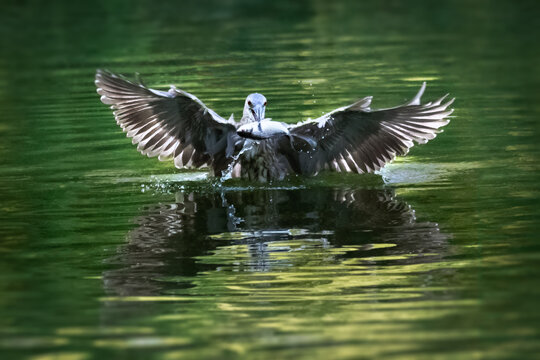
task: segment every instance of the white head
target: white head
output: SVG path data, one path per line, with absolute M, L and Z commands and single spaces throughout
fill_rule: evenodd
M 257 93 L 254 93 L 249 95 L 246 99 L 243 113 L 243 117 L 250 119 L 250 121 L 258 121 L 264 120 L 265 116 L 265 112 L 267 101 L 265 97 L 261 94 Z

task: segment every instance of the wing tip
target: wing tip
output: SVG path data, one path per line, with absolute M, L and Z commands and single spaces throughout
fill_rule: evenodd
M 136 72 L 135 75 L 135 82 L 125 76 L 120 74 L 114 73 L 106 69 L 101 69 L 99 68 L 96 70 L 95 81 L 96 86 L 100 87 L 101 84 L 105 84 L 111 82 L 116 82 L 120 80 L 124 81 L 132 85 L 138 86 L 143 88 L 147 88 L 143 81 L 141 77 L 140 73 Z
M 359 110 L 357 111 L 365 110 L 369 109 L 370 106 L 373 98 L 373 96 L 367 96 L 357 101 L 348 107 L 349 110 Z
M 420 105 L 421 103 L 421 98 L 423 95 L 425 91 L 427 84 L 427 83 L 428 82 L 424 81 L 421 86 L 418 92 L 410 101 L 405 104 L 408 105 Z
M 115 74 L 110 71 L 106 69 L 97 69 L 96 71 L 95 80 L 96 82 L 100 80 L 102 80 L 106 77 L 115 77 Z
M 115 105 L 115 101 L 105 95 L 102 95 L 100 98 L 100 100 L 103 104 L 108 105 Z M 99 95 L 99 92 L 98 93 Z

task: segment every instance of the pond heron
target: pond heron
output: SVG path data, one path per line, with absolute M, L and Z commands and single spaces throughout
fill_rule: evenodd
M 281 180 L 291 174 L 313 176 L 324 170 L 340 172 L 369 173 L 379 170 L 398 156 L 405 155 L 415 142 L 422 144 L 434 138 L 448 122 L 453 109 L 448 109 L 454 99 L 446 100 L 447 94 L 435 101 L 422 104 L 421 99 L 426 87 L 425 81 L 416 95 L 409 101 L 397 107 L 382 109 L 371 109 L 372 96 L 368 96 L 346 106 L 334 110 L 316 119 L 303 121 L 296 124 L 288 124 L 265 118 L 267 99 L 260 93 L 250 94 L 245 101 L 242 119 L 237 123 L 232 116 L 227 120 L 208 107 L 195 96 L 173 86 L 167 91 L 155 90 L 147 87 L 138 79 L 134 81 L 108 71 L 97 70 L 95 83 L 102 102 L 110 106 L 118 124 L 137 147 L 142 154 L 162 160 L 172 159 L 176 168 L 195 168 L 208 167 L 214 176 L 225 178 L 241 178 L 259 181 Z

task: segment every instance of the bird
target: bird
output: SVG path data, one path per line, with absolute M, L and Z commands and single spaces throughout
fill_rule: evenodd
M 97 69 L 95 83 L 102 103 L 110 106 L 117 123 L 137 147 L 138 151 L 149 157 L 157 157 L 161 161 L 172 160 L 177 168 L 208 168 L 212 175 L 223 180 L 237 178 L 261 182 L 278 181 L 292 175 L 314 176 L 324 171 L 364 174 L 378 171 L 399 156 L 406 155 L 414 144 L 423 144 L 436 137 L 449 122 L 453 109 L 449 108 L 455 98 L 448 99 L 448 93 L 437 100 L 422 104 L 421 99 L 426 88 L 426 82 L 422 83 L 419 91 L 412 99 L 401 105 L 391 108 L 371 109 L 372 96 L 368 96 L 327 113 L 320 117 L 289 124 L 266 118 L 267 98 L 259 93 L 252 93 L 245 99 L 242 117 L 237 123 L 232 114 L 228 120 L 220 116 L 195 96 L 172 85 L 168 91 L 158 90 L 147 87 L 138 76 L 133 80 L 106 70 Z

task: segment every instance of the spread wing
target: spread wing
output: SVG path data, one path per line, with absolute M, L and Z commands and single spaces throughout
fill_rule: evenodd
M 227 121 L 206 106 L 193 95 L 173 87 L 167 92 L 155 90 L 148 88 L 140 82 L 136 83 L 104 70 L 97 70 L 95 84 L 104 104 L 110 105 L 118 124 L 137 147 L 141 153 L 150 157 L 158 156 L 160 160 L 174 159 L 175 166 L 179 168 L 186 167 L 200 167 L 204 165 L 211 165 L 217 161 L 222 162 L 234 152 L 234 144 L 240 139 L 236 133 L 236 127 L 233 120 Z
M 315 174 L 324 169 L 342 172 L 369 173 L 378 170 L 391 161 L 398 155 L 405 155 L 415 143 L 425 143 L 435 137 L 441 127 L 446 125 L 449 121 L 448 117 L 454 110 L 448 108 L 454 99 L 444 102 L 446 96 L 435 101 L 420 105 L 420 99 L 427 85 L 423 83 L 421 89 L 413 99 L 403 105 L 388 109 L 374 110 L 370 108 L 372 97 L 362 99 L 351 105 L 337 109 L 320 118 L 297 124 L 290 128 L 291 134 L 310 138 L 316 141 L 315 147 L 298 151 L 295 160 L 296 166 L 301 174 Z

